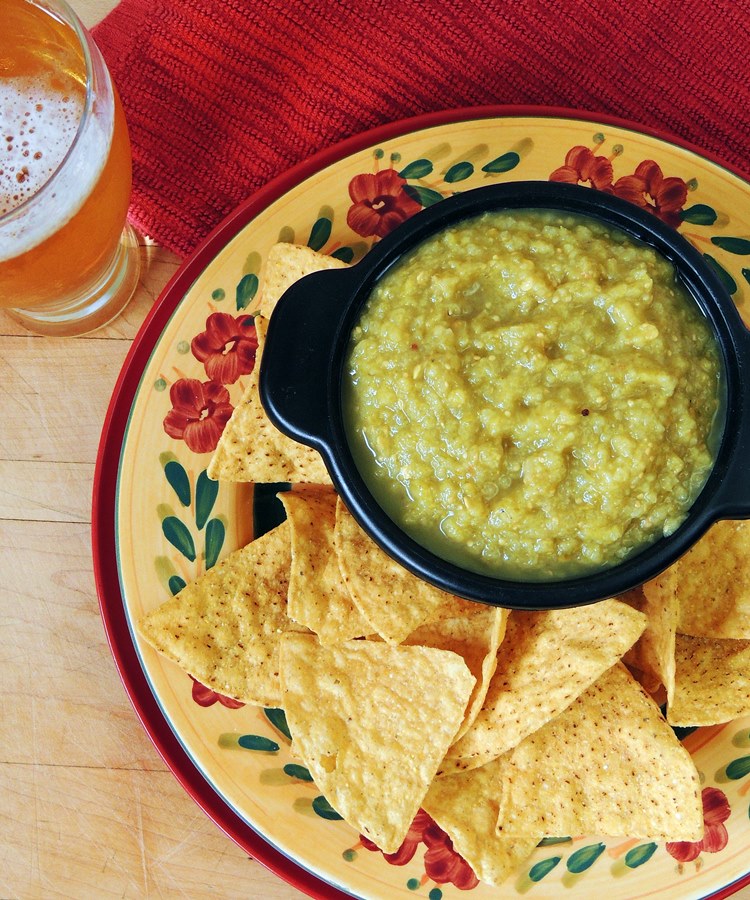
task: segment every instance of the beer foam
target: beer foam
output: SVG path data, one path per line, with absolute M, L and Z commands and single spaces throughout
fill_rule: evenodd
M 0 132 L 0 215 L 7 213 L 35 194 L 56 170 L 73 142 L 83 110 L 83 98 L 79 96 L 63 96 L 51 94 L 40 79 L 19 78 L 15 79 L 0 79 L 0 121 L 2 125 Z
M 55 91 L 50 78 L 39 77 L 0 78 L 0 217 L 18 209 L 18 214 L 5 223 L 0 220 L 0 261 L 19 255 L 40 243 L 75 214 L 93 188 L 105 162 L 111 137 L 112 124 L 90 116 L 74 150 L 45 201 L 36 208 L 19 208 L 45 185 L 66 157 L 78 132 L 84 105 L 84 97 L 81 91 L 71 91 L 65 94 Z

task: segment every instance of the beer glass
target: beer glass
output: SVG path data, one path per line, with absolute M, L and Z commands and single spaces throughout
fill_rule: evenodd
M 0 0 L 0 305 L 32 332 L 54 335 L 82 334 L 104 325 L 119 314 L 135 291 L 140 267 L 137 237 L 126 221 L 131 185 L 131 156 L 126 124 L 120 102 L 99 50 L 66 0 Z

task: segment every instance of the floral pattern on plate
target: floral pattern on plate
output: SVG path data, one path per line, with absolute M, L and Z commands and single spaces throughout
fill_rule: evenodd
M 534 179 L 574 181 L 636 201 L 681 231 L 711 262 L 746 317 L 750 287 L 750 187 L 736 175 L 693 152 L 625 126 L 601 126 L 585 119 L 515 115 L 455 121 L 403 133 L 345 156 L 311 174 L 269 203 L 220 248 L 183 297 L 171 297 L 175 311 L 154 342 L 131 409 L 121 456 L 116 507 L 118 567 L 126 610 L 131 623 L 232 551 L 280 521 L 279 485 L 236 485 L 211 482 L 204 473 L 213 448 L 255 365 L 255 322 L 264 255 L 277 240 L 298 242 L 352 263 L 408 216 L 458 191 L 498 181 Z M 704 777 L 705 838 L 691 845 L 578 836 L 543 841 L 527 864 L 499 889 L 480 884 L 435 823 L 420 812 L 402 849 L 387 858 L 345 824 L 320 794 L 291 751 L 283 713 L 243 706 L 203 687 L 134 639 L 146 674 L 163 714 L 195 764 L 228 807 L 302 868 L 312 871 L 323 881 L 366 898 L 470 896 L 504 898 L 521 896 L 586 898 L 600 890 L 613 900 L 641 897 L 699 898 L 749 875 L 750 719 L 682 735 Z

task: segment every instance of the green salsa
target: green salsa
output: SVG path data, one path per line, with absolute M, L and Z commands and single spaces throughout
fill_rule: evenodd
M 483 214 L 450 227 L 419 245 L 383 276 L 368 299 L 350 341 L 344 397 L 349 442 L 366 483 L 385 510 L 413 538 L 437 554 L 469 570 L 530 581 L 567 578 L 616 563 L 679 526 L 704 483 L 713 463 L 717 412 L 720 406 L 721 370 L 715 338 L 697 306 L 676 277 L 673 265 L 656 251 L 595 220 L 554 211 L 518 210 Z

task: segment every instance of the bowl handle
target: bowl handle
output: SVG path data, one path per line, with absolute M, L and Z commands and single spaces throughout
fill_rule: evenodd
M 732 455 L 719 487 L 711 502 L 717 518 L 726 519 L 743 519 L 750 518 L 750 330 L 743 326 L 739 327 L 738 355 L 739 371 L 738 382 L 741 387 L 741 393 L 737 407 L 730 419 L 728 427 L 737 429 Z
M 261 402 L 273 424 L 283 433 L 299 442 L 324 452 L 330 446 L 332 439 L 328 404 L 333 400 L 331 383 L 332 365 L 336 340 L 347 311 L 347 301 L 352 289 L 352 269 L 325 270 L 308 275 L 291 285 L 279 300 L 270 319 L 260 365 L 259 386 Z

